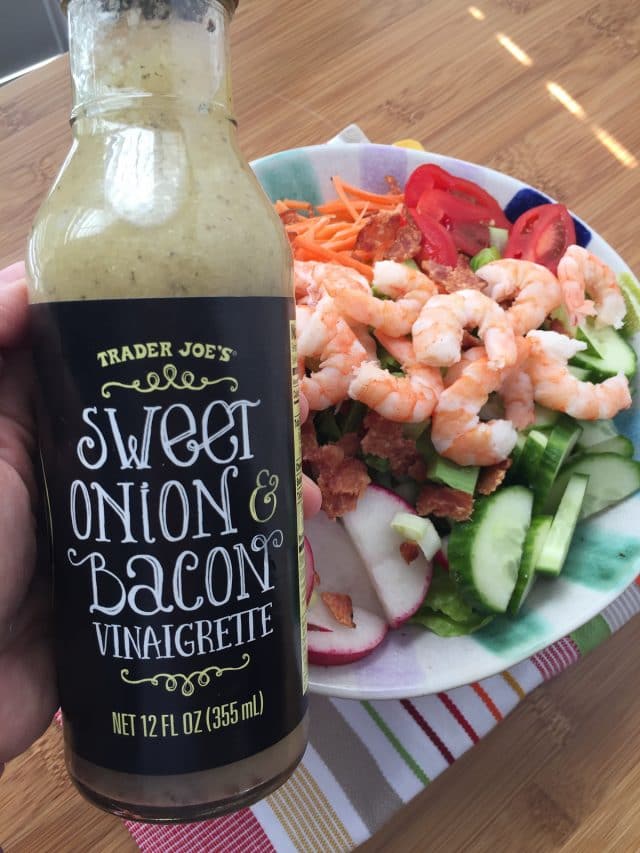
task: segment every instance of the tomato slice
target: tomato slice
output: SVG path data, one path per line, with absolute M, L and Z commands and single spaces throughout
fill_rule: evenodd
M 574 222 L 565 205 L 557 203 L 550 203 L 531 208 L 524 212 L 513 225 L 503 257 L 527 260 L 543 265 L 556 275 L 559 261 L 568 247 L 576 242 L 576 235 Z
M 450 233 L 434 219 L 411 208 L 410 214 L 422 233 L 422 243 L 420 251 L 416 257 L 418 261 L 427 260 L 433 260 L 445 266 L 455 267 L 458 259 L 456 245 Z
M 486 208 L 448 192 L 437 189 L 425 190 L 420 197 L 416 208 L 418 212 L 435 220 L 450 233 L 458 250 L 472 257 L 480 251 L 490 245 L 490 236 L 488 224 L 493 218 L 491 212 Z
M 443 191 L 456 198 L 489 212 L 489 219 L 486 224 L 492 224 L 498 227 L 509 229 L 510 224 L 497 201 L 492 196 L 476 183 L 455 176 L 435 164 L 425 164 L 416 168 L 407 180 L 405 188 L 405 203 L 410 208 L 415 208 L 424 192 L 434 189 Z

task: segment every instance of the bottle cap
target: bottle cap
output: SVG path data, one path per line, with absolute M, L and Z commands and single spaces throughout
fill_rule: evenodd
M 228 8 L 232 15 L 239 5 L 239 0 L 219 0 Z M 63 12 L 66 13 L 67 11 L 68 4 L 71 0 L 60 0 L 61 7 Z M 131 3 L 126 0 L 120 0 L 122 9 L 123 11 L 130 7 Z M 110 0 L 110 5 L 115 5 L 119 0 Z M 198 0 L 194 0 L 194 6 L 197 4 Z M 149 0 L 146 0 L 147 4 L 151 5 Z M 104 0 L 104 2 L 109 2 L 109 0 Z M 153 0 L 151 0 L 152 4 Z

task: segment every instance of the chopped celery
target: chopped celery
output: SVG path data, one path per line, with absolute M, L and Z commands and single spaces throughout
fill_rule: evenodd
M 496 226 L 489 226 L 490 245 L 495 248 L 501 253 L 503 253 L 506 247 L 508 241 L 509 233 L 507 229 L 495 227 Z
M 483 249 L 470 259 L 470 268 L 475 272 L 481 267 L 487 264 L 500 259 L 501 255 L 497 248 L 493 247 L 490 247 Z

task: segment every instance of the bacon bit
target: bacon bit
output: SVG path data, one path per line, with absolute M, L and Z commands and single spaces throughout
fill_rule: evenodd
M 463 289 L 483 290 L 486 285 L 470 268 L 468 259 L 459 253 L 457 265 L 454 269 L 428 260 L 422 262 L 423 271 L 446 293 L 451 293 Z
M 322 508 L 330 519 L 339 517 L 355 508 L 360 497 L 370 482 L 365 464 L 360 460 L 348 456 L 338 444 L 328 444 L 312 447 L 310 442 L 303 459 L 310 463 L 313 476 L 322 494 Z
M 403 214 L 397 212 L 381 211 L 367 218 L 365 224 L 358 233 L 353 253 L 353 257 L 360 261 L 367 263 L 374 263 L 385 258 L 401 262 L 414 256 L 420 248 L 421 242 L 421 233 L 413 221 L 409 221 Z
M 345 594 L 328 592 L 321 592 L 321 598 L 338 623 L 350 628 L 356 628 L 355 624 L 353 620 L 353 607 L 351 597 Z
M 400 553 L 407 564 L 411 564 L 419 555 L 420 551 L 418 546 L 415 542 L 404 541 L 399 547 Z
M 374 412 L 369 412 L 366 416 L 363 423 L 366 433 L 361 443 L 363 451 L 389 460 L 391 471 L 396 477 L 403 477 L 409 475 L 413 466 L 423 461 L 417 450 L 415 441 L 404 437 L 402 424 L 388 421 L 381 416 Z
M 385 175 L 385 181 L 389 188 L 389 192 L 393 194 L 402 194 L 402 190 L 397 180 L 394 176 L 390 175 Z
M 318 444 L 316 432 L 312 420 L 308 420 L 301 426 L 301 436 L 302 440 L 301 445 L 303 461 L 311 461 L 319 446 Z
M 506 474 L 512 463 L 512 459 L 508 458 L 494 465 L 482 468 L 479 475 L 476 488 L 478 493 L 482 495 L 491 495 L 501 485 L 505 478 Z
M 357 456 L 360 450 L 360 439 L 357 433 L 352 432 L 350 433 L 346 433 L 336 442 L 336 446 L 340 447 L 346 457 L 353 457 Z
M 474 500 L 472 495 L 460 490 L 456 490 L 444 485 L 428 483 L 422 487 L 416 503 L 416 510 L 421 517 L 431 515 L 448 518 L 454 521 L 466 521 L 472 516 Z
M 407 473 L 411 478 L 420 483 L 427 479 L 427 466 L 422 458 L 419 458 L 407 468 Z

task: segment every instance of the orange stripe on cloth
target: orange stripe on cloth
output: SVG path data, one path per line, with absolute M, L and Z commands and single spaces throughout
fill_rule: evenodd
M 475 682 L 470 685 L 488 709 L 496 721 L 500 722 L 503 718 L 503 715 L 484 688 L 479 683 Z
M 301 764 L 286 784 L 271 795 L 267 801 L 298 851 L 313 853 L 318 849 L 317 840 L 321 838 L 327 850 L 351 849 L 355 846 L 353 840 L 320 787 L 305 766 Z
M 502 677 L 509 686 L 516 694 L 521 700 L 525 698 L 527 694 L 524 689 L 513 675 L 509 671 L 505 671 L 501 673 Z

